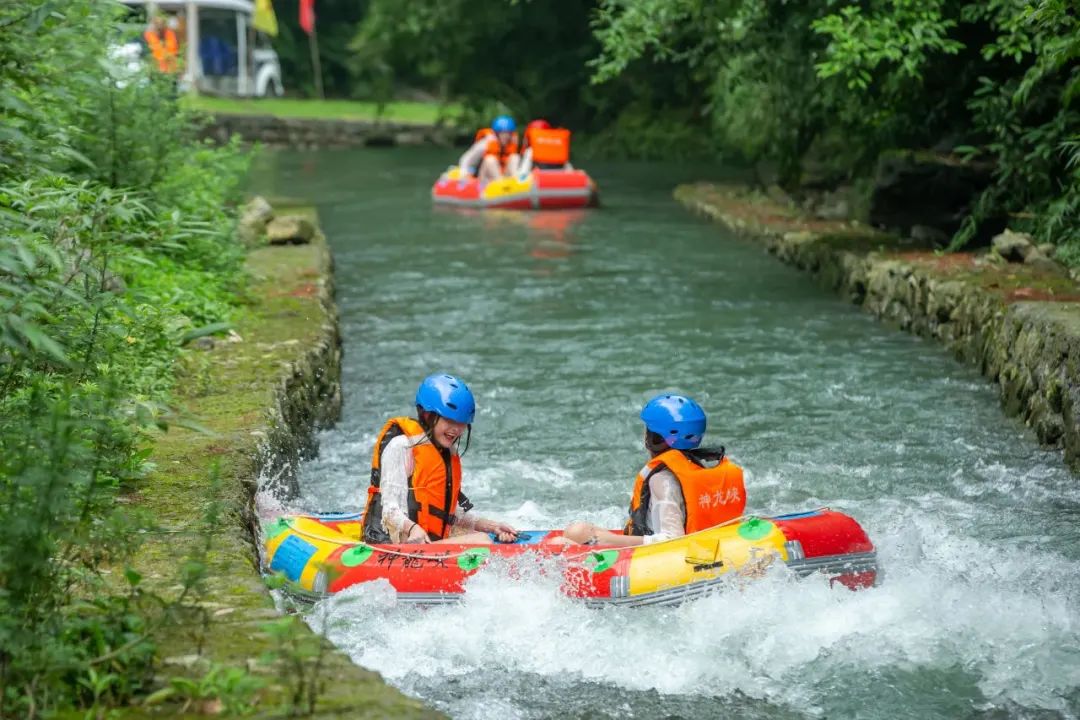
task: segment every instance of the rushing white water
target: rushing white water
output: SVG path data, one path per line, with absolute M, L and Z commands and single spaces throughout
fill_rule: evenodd
M 633 474 L 644 459 L 637 410 L 653 392 L 673 388 L 695 396 L 711 415 L 707 442 L 724 445 L 746 469 L 751 511 L 767 514 L 830 505 L 857 517 L 875 541 L 886 577 L 883 586 L 860 593 L 830 588 L 820 579 L 795 580 L 782 570 L 677 608 L 589 610 L 558 593 L 552 573 L 483 571 L 472 578 L 462 605 L 424 609 L 398 605 L 386 585 L 359 586 L 320 605 L 312 616 L 354 660 L 459 718 L 672 717 L 1076 717 L 1080 712 L 1080 488 L 1055 452 L 1040 450 L 1028 430 L 1000 413 L 994 388 L 936 346 L 880 325 L 753 247 L 685 214 L 668 199 L 671 170 L 654 166 L 600 168 L 606 208 L 577 216 L 473 215 L 429 210 L 426 191 L 442 157 L 429 151 L 270 155 L 260 176 L 261 190 L 315 196 L 334 251 L 345 346 L 345 413 L 339 426 L 323 435 L 321 456 L 305 466 L 303 507 L 316 511 L 359 508 L 375 433 L 386 417 L 408 412 L 417 381 L 428 372 L 445 369 L 463 375 L 478 396 L 479 412 L 465 465 L 464 487 L 480 513 L 536 529 L 584 518 L 614 527 L 622 522 Z

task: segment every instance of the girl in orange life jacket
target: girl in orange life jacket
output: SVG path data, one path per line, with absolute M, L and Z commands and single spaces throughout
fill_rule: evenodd
M 512 176 L 517 173 L 520 159 L 516 129 L 516 124 L 512 118 L 506 115 L 502 115 L 495 118 L 490 128 L 483 128 L 477 131 L 473 144 L 459 159 L 458 168 L 467 175 L 477 175 L 482 184 L 506 176 Z
M 564 531 L 565 540 L 578 543 L 628 546 L 660 542 L 718 525 L 741 516 L 745 507 L 745 491 L 742 468 L 724 457 L 724 449 L 712 450 L 699 448 L 707 423 L 704 411 L 690 398 L 680 395 L 664 394 L 651 399 L 639 415 L 645 422 L 645 446 L 652 457 L 637 475 L 630 504 L 630 516 L 622 535 L 584 523 L 574 523 Z
M 513 541 L 516 531 L 507 524 L 479 518 L 469 512 L 472 505 L 460 490 L 461 470 L 457 446 L 462 435 L 469 431 L 475 414 L 475 403 L 472 393 L 462 381 L 448 373 L 428 376 L 420 385 L 416 394 L 417 419 L 401 417 L 391 419 L 383 426 L 375 445 L 367 504 L 362 522 L 364 540 L 369 543 L 440 542 L 469 543 L 491 543 L 488 532 L 495 533 L 499 541 Z

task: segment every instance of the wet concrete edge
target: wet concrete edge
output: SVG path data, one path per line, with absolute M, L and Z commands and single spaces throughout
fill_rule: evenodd
M 1080 472 L 1080 302 L 1080 290 L 1072 280 L 1013 266 L 1000 268 L 971 255 L 941 255 L 857 223 L 815 220 L 745 187 L 699 184 L 678 186 L 673 195 L 690 210 L 719 223 L 736 235 L 760 243 L 780 260 L 813 274 L 829 287 L 876 316 L 904 330 L 943 343 L 960 360 L 976 365 L 982 374 L 998 384 L 1002 406 L 1009 416 L 1018 416 L 1033 430 L 1042 446 L 1063 448 L 1065 461 L 1074 472 Z

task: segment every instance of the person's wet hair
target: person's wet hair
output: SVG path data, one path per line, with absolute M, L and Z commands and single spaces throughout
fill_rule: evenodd
M 694 462 L 701 465 L 707 462 L 720 462 L 725 456 L 725 448 L 721 446 L 717 448 L 698 448 L 680 451 Z M 662 436 L 650 430 L 646 430 L 645 447 L 653 456 L 658 455 L 671 449 Z

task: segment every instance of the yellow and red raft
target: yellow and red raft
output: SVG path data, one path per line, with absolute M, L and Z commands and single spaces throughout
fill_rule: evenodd
M 583 170 L 534 170 L 524 177 L 505 177 L 483 184 L 476 178 L 462 173 L 458 167 L 453 166 L 440 176 L 432 188 L 432 198 L 435 203 L 470 208 L 493 208 L 526 210 L 579 208 L 596 205 L 598 198 L 596 184 Z
M 859 524 L 851 517 L 828 508 L 773 517 L 747 517 L 669 541 L 627 548 L 565 546 L 549 543 L 560 531 L 524 531 L 515 543 L 483 545 L 433 544 L 371 545 L 360 542 L 359 514 L 296 515 L 278 518 L 264 525 L 264 562 L 268 571 L 288 578 L 290 592 L 308 599 L 318 599 L 360 583 L 384 579 L 394 587 L 400 600 L 423 603 L 455 602 L 465 591 L 465 582 L 494 557 L 511 559 L 531 553 L 559 557 L 563 591 L 590 604 L 644 605 L 678 603 L 713 590 L 731 576 L 752 577 L 766 572 L 772 564 L 782 563 L 799 577 L 817 573 L 853 590 L 877 585 L 879 576 L 875 547 Z

